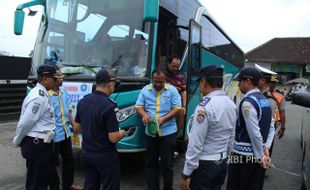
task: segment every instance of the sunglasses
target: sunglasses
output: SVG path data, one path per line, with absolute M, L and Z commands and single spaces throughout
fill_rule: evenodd
M 119 80 L 111 79 L 113 80 L 109 80 L 109 82 L 114 82 L 115 86 L 116 89 L 120 84 L 120 81 Z
M 52 78 L 56 83 L 57 79 L 57 78 L 52 76 L 49 77 Z

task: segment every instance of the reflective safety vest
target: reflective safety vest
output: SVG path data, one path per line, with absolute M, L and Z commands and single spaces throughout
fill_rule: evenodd
M 276 122 L 280 121 L 279 106 L 282 102 L 284 98 L 284 97 L 285 96 L 280 93 L 275 91 L 271 93 L 273 94 L 272 95 L 276 98 L 278 105 L 278 106 L 275 113 L 275 122 Z

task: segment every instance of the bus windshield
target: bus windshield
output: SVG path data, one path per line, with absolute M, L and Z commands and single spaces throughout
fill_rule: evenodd
M 116 1 L 106 0 L 48 0 L 46 7 L 45 20 L 41 24 L 33 58 L 33 70 L 35 70 L 41 63 L 54 62 L 62 68 L 63 73 L 70 75 L 77 74 L 84 76 L 94 76 L 96 72 L 103 67 L 110 67 L 115 70 L 118 77 L 145 77 L 146 73 L 149 43 L 149 27 L 147 24 L 143 25 L 143 14 L 144 0 L 120 0 Z

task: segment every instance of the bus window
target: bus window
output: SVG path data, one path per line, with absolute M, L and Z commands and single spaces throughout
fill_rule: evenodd
M 47 4 L 51 6 L 46 7 L 48 8 L 48 12 L 50 13 L 50 17 L 56 20 L 62 21 L 63 22 L 68 23 L 70 22 L 69 18 L 70 8 L 72 6 L 73 2 L 71 2 L 63 0 L 58 0 L 53 4 Z
M 82 21 L 77 23 L 77 31 L 80 32 L 84 33 L 85 38 L 84 41 L 84 42 L 88 42 L 92 40 L 99 30 L 102 25 L 106 19 L 107 18 L 103 16 L 98 14 L 90 14 L 86 19 Z
M 129 35 L 129 26 L 125 25 L 115 25 L 108 31 L 108 35 L 112 37 L 114 41 L 121 40 L 123 37 L 123 39 L 127 36 Z

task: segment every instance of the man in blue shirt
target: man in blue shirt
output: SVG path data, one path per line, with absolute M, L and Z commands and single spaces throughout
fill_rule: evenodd
M 146 171 L 147 185 L 148 189 L 159 190 L 159 157 L 163 167 L 164 189 L 169 190 L 174 189 L 172 188 L 173 176 L 173 158 L 176 142 L 175 134 L 177 131 L 177 127 L 175 119 L 181 109 L 181 98 L 176 88 L 166 83 L 164 72 L 156 69 L 152 73 L 152 83 L 144 87 L 140 93 L 136 103 L 137 112 L 141 115 L 143 123 L 147 126 L 145 131 L 146 135 L 146 162 L 145 167 Z M 151 121 L 158 123 L 157 132 L 153 134 L 147 129 L 148 125 Z
M 84 170 L 85 180 L 84 184 L 85 190 L 99 190 L 101 185 L 102 190 L 120 190 L 120 163 L 116 147 L 116 143 L 125 136 L 125 130 L 119 130 L 119 124 L 116 118 L 117 104 L 111 100 L 108 96 L 112 94 L 117 83 L 115 74 L 109 69 L 101 69 L 96 75 L 96 90 L 79 101 L 77 107 L 77 112 L 75 120 L 78 124 L 82 132 L 82 151 L 81 160 L 84 166 Z
M 75 131 L 75 126 L 73 118 L 71 113 L 68 108 L 71 102 L 70 98 L 66 90 L 62 86 L 64 76 L 63 75 L 57 66 L 57 84 L 55 88 L 48 91 L 52 105 L 54 110 L 56 127 L 55 131 L 54 144 L 54 150 L 53 157 L 51 162 L 52 166 L 55 166 L 59 165 L 59 154 L 62 158 L 62 190 L 68 190 L 72 189 L 75 190 L 79 190 L 84 189 L 77 185 L 73 185 L 74 175 L 74 166 L 72 150 L 71 137 L 72 133 L 70 127 L 70 123 Z M 57 171 L 55 167 L 51 167 L 50 172 L 50 188 L 53 190 L 59 190 L 59 177 Z

